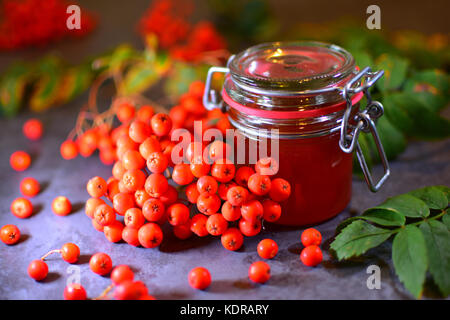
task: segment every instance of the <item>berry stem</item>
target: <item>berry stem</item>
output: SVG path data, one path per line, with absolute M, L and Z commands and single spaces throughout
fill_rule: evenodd
M 45 257 L 46 258 L 50 255 L 54 253 L 61 253 L 62 250 L 60 249 L 55 249 L 50 251 L 40 258 L 40 260 L 45 261 Z
M 108 296 L 107 295 L 111 290 L 114 286 L 114 284 L 110 284 L 100 295 L 92 299 L 93 300 L 101 300 L 106 299 L 104 298 Z

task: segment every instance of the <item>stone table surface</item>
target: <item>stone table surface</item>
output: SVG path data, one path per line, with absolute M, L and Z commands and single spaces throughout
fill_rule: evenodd
M 0 245 L 0 299 L 61 299 L 64 288 L 70 277 L 77 273 L 89 296 L 94 297 L 110 284 L 109 278 L 96 275 L 90 271 L 88 262 L 91 255 L 97 252 L 107 252 L 115 265 L 128 264 L 135 270 L 137 279 L 144 281 L 153 295 L 159 299 L 411 299 L 409 295 L 395 276 L 388 247 L 382 246 L 371 251 L 364 258 L 354 262 L 337 264 L 325 252 L 324 261 L 318 268 L 305 267 L 299 260 L 301 228 L 268 228 L 255 237 L 246 239 L 244 247 L 236 253 L 224 249 L 217 238 L 196 239 L 183 242 L 169 235 L 160 247 L 155 249 L 134 248 L 124 243 L 112 244 L 102 234 L 95 230 L 84 212 L 84 203 L 88 198 L 85 187 L 88 179 L 96 174 L 105 177 L 111 176 L 111 167 L 102 165 L 98 157 L 80 158 L 65 162 L 59 155 L 59 146 L 75 123 L 75 119 L 80 106 L 87 100 L 87 93 L 68 104 L 36 116 L 26 112 L 13 119 L 0 119 L 0 225 L 16 223 L 23 235 L 21 241 L 13 246 Z M 380 192 L 374 194 L 370 192 L 363 181 L 355 179 L 353 185 L 353 197 L 347 209 L 337 217 L 316 227 L 322 232 L 325 245 L 329 244 L 338 223 L 349 216 L 382 202 L 388 197 L 428 185 L 442 184 L 450 186 L 450 139 L 436 142 L 411 142 L 405 152 L 395 161 L 391 163 L 392 174 Z M 77 62 L 80 57 L 105 49 L 129 38 L 132 28 L 110 32 L 117 21 L 105 18 L 105 26 L 100 26 L 92 38 L 80 46 L 75 43 L 58 44 L 54 47 L 71 61 Z M 30 261 L 39 258 L 49 250 L 60 248 L 65 242 L 73 242 L 79 245 L 82 254 L 79 262 L 73 266 L 66 263 L 55 255 L 48 259 L 49 275 L 44 282 L 36 282 L 27 276 L 27 267 Z M 279 254 L 269 262 L 272 269 L 272 278 L 264 285 L 253 285 L 247 277 L 248 266 L 258 259 L 256 248 L 258 241 L 267 237 L 275 239 L 279 246 Z M 21 179 L 28 176 L 36 178 L 42 185 L 42 193 L 31 199 L 36 211 L 27 219 L 18 219 L 12 215 L 9 208 L 13 199 L 20 196 L 19 185 Z M 214 280 L 206 291 L 198 291 L 188 287 L 187 276 L 189 270 L 200 265 L 209 269 Z M 42 140 L 33 143 L 24 138 L 21 132 L 22 123 L 30 117 L 37 117 L 44 122 L 45 134 Z M 9 165 L 9 155 L 16 150 L 25 150 L 31 152 L 33 159 L 32 166 L 25 172 L 14 172 Z M 65 217 L 55 216 L 51 210 L 51 201 L 58 195 L 67 196 L 73 204 L 74 212 Z M 367 269 L 372 264 L 381 268 L 381 290 L 369 290 L 367 286 Z M 133 6 L 132 13 L 124 13 L 122 26 L 132 24 L 132 16 L 139 16 L 142 12 L 142 0 L 140 6 Z M 0 69 L 4 69 L 7 64 L 15 58 L 14 54 L 6 54 L 0 60 Z M 438 297 L 434 289 L 424 291 L 426 299 Z M 26 52 L 18 56 L 24 58 L 32 58 L 40 54 Z M 115 7 L 110 16 L 121 15 L 120 8 Z M 136 43 L 138 39 L 134 33 L 130 42 Z

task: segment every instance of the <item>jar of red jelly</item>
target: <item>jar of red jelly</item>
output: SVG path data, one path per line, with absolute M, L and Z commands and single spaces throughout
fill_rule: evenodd
M 269 138 L 273 145 L 276 138 L 278 150 L 278 171 L 276 175 L 289 181 L 291 185 L 291 197 L 282 204 L 282 216 L 276 223 L 292 226 L 314 225 L 334 217 L 345 209 L 351 199 L 352 173 L 352 154 L 355 149 L 369 187 L 373 191 L 377 191 L 389 175 L 389 166 L 375 127 L 375 120 L 384 113 L 380 103 L 371 99 L 369 88 L 383 75 L 383 71 L 372 72 L 370 68 L 359 69 L 350 53 L 336 45 L 314 42 L 276 42 L 257 45 L 229 58 L 227 67 L 213 67 L 209 70 L 203 102 L 207 109 L 224 108 L 233 127 L 251 142 Z M 384 176 L 375 184 L 358 143 L 358 136 L 361 130 L 372 133 L 384 168 Z M 217 72 L 226 73 L 220 101 L 211 86 L 212 75 Z M 364 94 L 367 102 L 365 106 L 359 106 Z

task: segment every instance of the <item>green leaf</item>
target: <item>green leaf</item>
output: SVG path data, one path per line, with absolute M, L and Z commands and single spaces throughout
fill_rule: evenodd
M 377 125 L 376 123 L 378 133 L 385 152 L 388 159 L 389 160 L 396 158 L 399 155 L 406 149 L 407 142 L 405 137 L 403 133 L 394 126 L 391 123 L 387 117 L 383 116 L 377 120 Z M 378 154 L 374 148 L 375 155 L 378 163 L 380 160 Z
M 383 54 L 378 57 L 376 61 L 376 66 L 377 70 L 384 70 L 384 76 L 377 81 L 377 86 L 381 91 L 394 90 L 399 88 L 403 83 L 405 79 L 408 68 L 408 61 L 396 55 Z
M 357 66 L 359 66 L 361 70 L 362 69 L 368 66 L 372 67 L 374 64 L 374 63 L 370 55 L 365 51 L 352 51 L 352 54 L 355 60 Z
M 123 67 L 126 61 L 128 61 L 133 58 L 137 58 L 138 54 L 130 45 L 126 44 L 122 44 L 115 49 L 111 55 L 109 59 L 108 65 L 111 72 L 116 72 Z
M 450 136 L 450 120 L 444 118 L 429 108 L 420 100 L 415 95 L 411 95 L 407 93 L 395 93 L 391 94 L 385 95 L 383 99 L 383 104 L 385 108 L 386 115 L 392 124 L 394 125 L 408 136 L 423 139 L 440 139 Z
M 450 230 L 450 209 L 447 209 L 444 216 L 442 218 L 442 222 L 446 225 L 449 230 Z
M 405 224 L 406 219 L 404 215 L 398 212 L 393 210 L 383 209 L 369 209 L 361 216 L 359 218 L 384 226 L 401 226 Z
M 25 90 L 27 86 L 31 81 L 31 69 L 29 65 L 22 63 L 16 63 L 9 67 L 3 75 L 0 81 L 0 105 L 2 109 L 2 114 L 8 116 L 12 116 L 18 112 L 24 101 L 24 96 Z
M 420 225 L 420 229 L 422 232 L 424 237 L 428 255 L 429 269 L 432 276 L 435 282 L 444 296 L 448 296 L 450 292 L 450 232 L 446 225 L 436 220 L 431 220 Z
M 153 66 L 149 64 L 136 64 L 130 68 L 125 77 L 119 88 L 119 93 L 127 95 L 143 92 L 158 81 L 159 77 L 155 70 Z
M 408 225 L 394 237 L 392 249 L 392 257 L 395 271 L 400 280 L 404 285 L 406 289 L 410 292 L 418 299 L 421 295 L 428 265 L 426 245 L 424 237 L 421 231 L 416 226 Z
M 436 187 L 432 186 L 430 187 L 426 187 L 409 192 L 412 195 L 422 200 L 427 204 L 429 208 L 434 209 L 445 209 L 448 205 L 448 200 L 446 195 Z
M 72 67 L 65 69 L 62 76 L 58 99 L 60 103 L 65 103 L 71 100 L 83 92 L 88 88 L 91 83 L 93 78 L 93 74 L 91 68 L 87 65 L 81 65 Z
M 430 213 L 429 209 L 425 202 L 409 194 L 402 194 L 397 196 L 389 198 L 381 204 L 369 210 L 378 209 L 385 209 L 395 211 L 407 217 L 417 218 L 422 217 L 427 217 Z
M 376 227 L 364 221 L 359 220 L 353 222 L 342 230 L 342 231 L 331 244 L 330 248 L 335 251 L 336 255 L 339 260 L 345 259 L 363 254 L 368 250 L 379 245 L 388 239 L 391 235 L 391 231 Z
M 450 188 L 446 186 L 442 185 L 438 185 L 440 186 L 434 186 L 443 192 L 446 196 L 448 200 L 449 204 L 450 202 Z

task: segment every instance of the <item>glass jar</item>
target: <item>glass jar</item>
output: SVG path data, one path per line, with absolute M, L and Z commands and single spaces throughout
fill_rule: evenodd
M 352 171 L 352 154 L 355 149 L 370 189 L 376 192 L 389 175 L 389 167 L 373 121 L 383 114 L 382 104 L 371 99 L 368 89 L 382 76 L 383 71 L 373 72 L 368 67 L 360 71 L 350 53 L 336 45 L 314 42 L 276 42 L 257 45 L 229 58 L 227 67 L 213 67 L 209 70 L 204 97 L 204 105 L 209 110 L 220 107 L 225 108 L 230 122 L 246 139 L 246 165 L 254 164 L 260 156 L 257 149 L 250 149 L 251 141 L 259 142 L 268 138 L 269 143 L 268 150 L 276 141 L 277 153 L 275 158 L 279 169 L 276 175 L 290 182 L 292 191 L 288 200 L 282 202 L 282 216 L 276 223 L 292 226 L 313 225 L 332 218 L 345 209 L 351 199 Z M 372 179 L 357 141 L 360 130 L 372 133 L 385 169 L 384 176 L 375 184 Z M 226 73 L 221 95 L 222 99 L 219 103 L 215 91 L 211 89 L 211 78 L 215 72 Z M 359 102 L 365 93 L 368 106 L 361 108 Z M 254 158 L 252 153 L 258 153 Z

